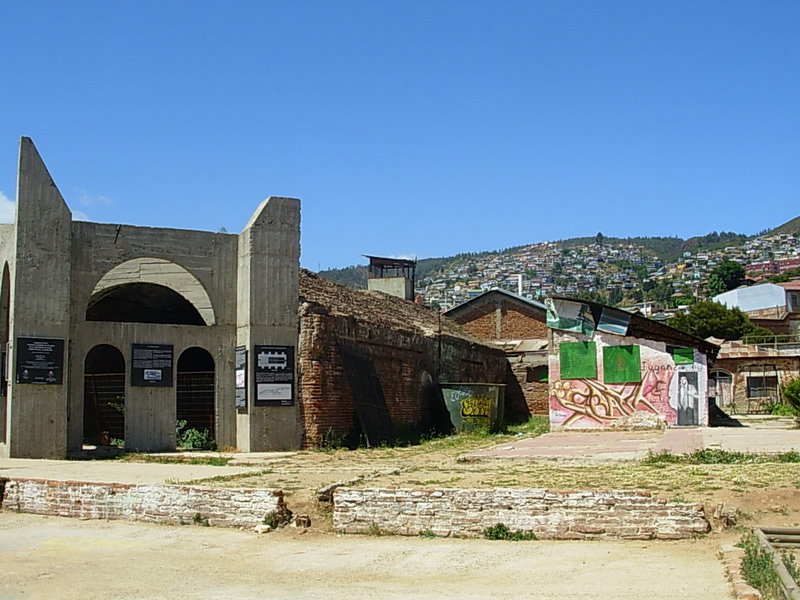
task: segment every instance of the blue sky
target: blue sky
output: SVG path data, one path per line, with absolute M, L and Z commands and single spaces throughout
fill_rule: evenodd
M 274 194 L 302 199 L 302 265 L 314 270 L 365 262 L 360 254 L 429 257 L 587 235 L 699 235 L 714 230 L 753 233 L 797 217 L 800 182 L 800 3 L 785 1 L 431 1 L 161 1 L 4 0 L 0 27 L 4 50 L 0 63 L 0 209 L 14 199 L 19 136 L 32 137 L 75 216 L 91 221 L 239 232 L 261 199 Z

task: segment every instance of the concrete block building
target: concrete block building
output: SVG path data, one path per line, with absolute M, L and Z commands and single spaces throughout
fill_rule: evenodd
M 209 429 L 219 445 L 249 451 L 299 448 L 302 442 L 302 424 L 295 379 L 298 296 L 300 203 L 298 199 L 270 197 L 259 206 L 240 235 L 75 221 L 30 138 L 21 138 L 15 223 L 0 226 L 0 340 L 3 350 L 3 380 L 0 391 L 0 457 L 62 458 L 104 435 L 123 439 L 126 449 L 145 451 L 170 450 L 176 447 L 176 422 L 185 420 L 189 426 Z

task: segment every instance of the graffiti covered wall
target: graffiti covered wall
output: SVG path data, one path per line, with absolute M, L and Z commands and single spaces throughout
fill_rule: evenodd
M 694 349 L 670 347 L 663 343 L 644 339 L 597 333 L 591 339 L 576 333 L 554 330 L 549 359 L 550 396 L 549 401 L 550 422 L 553 429 L 589 429 L 610 427 L 637 413 L 648 413 L 657 416 L 669 425 L 706 425 L 708 420 L 706 358 L 704 354 Z

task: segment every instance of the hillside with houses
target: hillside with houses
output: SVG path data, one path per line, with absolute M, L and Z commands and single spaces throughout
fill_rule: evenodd
M 612 305 L 630 307 L 640 305 L 665 309 L 678 307 L 708 295 L 706 288 L 710 272 L 726 261 L 736 261 L 744 267 L 748 276 L 755 281 L 776 278 L 800 268 L 800 219 L 795 219 L 774 229 L 752 237 L 729 233 L 714 233 L 688 240 L 677 238 L 606 238 L 600 233 L 593 237 L 551 242 L 541 242 L 502 251 L 460 255 L 449 258 L 418 260 L 416 291 L 431 308 L 447 310 L 490 289 L 501 288 L 530 299 L 540 299 L 553 294 L 578 296 Z M 366 271 L 362 266 L 321 272 L 322 276 L 356 287 L 366 287 Z

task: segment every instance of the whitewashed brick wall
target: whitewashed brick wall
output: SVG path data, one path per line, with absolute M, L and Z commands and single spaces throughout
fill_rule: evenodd
M 710 527 L 700 503 L 668 503 L 642 491 L 587 491 L 561 492 L 542 489 L 438 489 L 434 490 L 342 488 L 334 492 L 334 528 L 341 533 L 371 533 L 377 530 L 402 535 L 417 535 L 423 531 L 444 537 L 482 537 L 486 528 L 502 523 L 513 531 L 533 532 L 540 539 L 622 538 L 627 539 L 681 539 L 708 532 Z
M 271 489 L 238 489 L 172 485 L 142 485 L 30 479 L 9 479 L 2 482 L 2 508 L 19 512 L 91 519 L 141 521 L 176 524 L 194 522 L 197 515 L 211 526 L 238 527 L 252 527 L 262 523 L 265 516 L 271 512 L 287 515 L 282 491 Z

